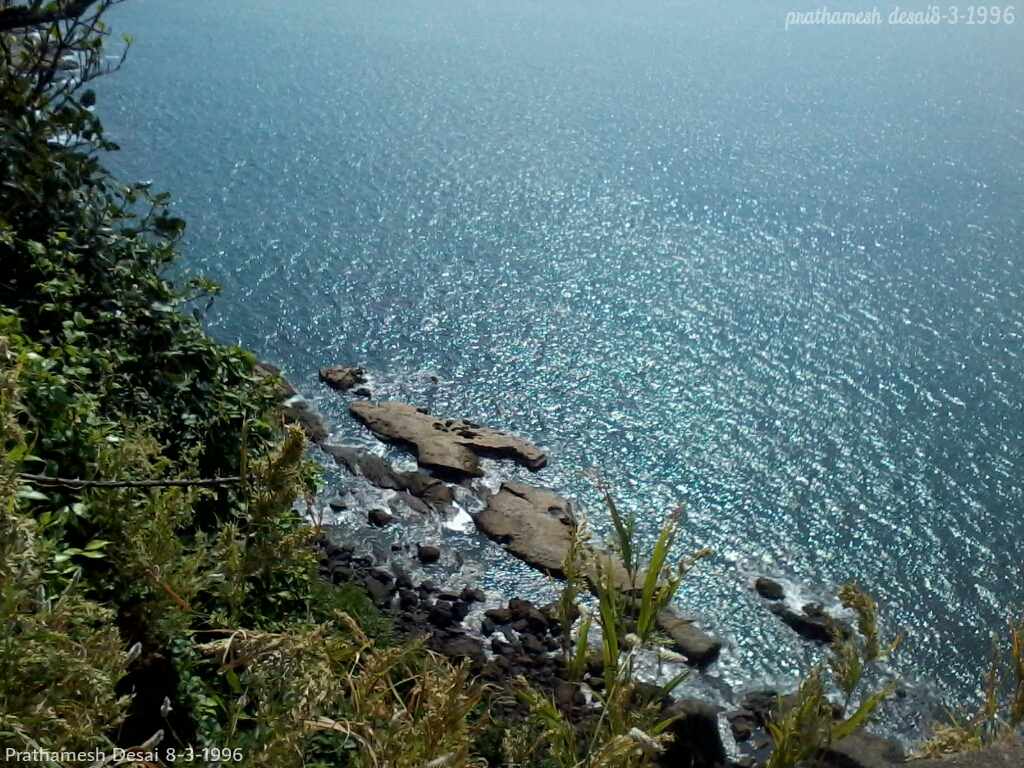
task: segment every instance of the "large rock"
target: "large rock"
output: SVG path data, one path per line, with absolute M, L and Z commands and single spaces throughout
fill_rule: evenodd
M 899 765 L 905 765 L 905 756 L 896 744 L 880 737 L 874 736 L 863 731 L 858 731 L 830 746 L 818 759 L 817 765 L 821 768 L 893 768 Z M 972 768 L 976 768 L 976 763 L 970 763 Z
M 555 577 L 564 577 L 564 564 L 576 526 L 569 503 L 551 492 L 515 483 L 504 483 L 498 493 L 491 498 L 487 507 L 474 518 L 477 527 L 490 538 L 504 545 L 507 551 L 531 565 Z
M 668 607 L 659 612 L 657 619 L 659 626 L 673 641 L 690 665 L 700 667 L 706 666 L 718 658 L 723 644 L 722 640 L 698 628 L 691 619 L 687 619 L 679 615 L 675 609 Z
M 498 431 L 482 427 L 465 420 L 443 420 L 430 415 L 425 408 L 398 402 L 383 402 L 378 404 L 362 401 L 350 403 L 350 412 L 380 439 L 410 447 L 420 464 L 450 479 L 456 480 L 484 476 L 479 464 L 479 457 L 487 457 L 511 459 L 533 471 L 546 466 L 547 456 L 530 442 Z
M 344 391 L 366 382 L 365 370 L 358 368 L 349 368 L 337 365 L 320 369 L 319 373 L 319 377 L 322 382 L 331 388 L 340 391 Z
M 984 750 L 964 753 L 917 761 L 910 764 L 915 768 L 1021 768 L 1024 764 L 1024 741 L 1018 740 L 1012 743 L 997 745 Z
M 454 491 L 437 478 L 420 472 L 401 472 L 394 469 L 389 462 L 367 450 L 357 447 L 322 444 L 321 448 L 335 459 L 337 464 L 344 467 L 351 473 L 363 476 L 373 485 L 380 488 L 407 492 L 437 507 L 451 503 L 454 498 Z
M 662 718 L 673 720 L 664 732 L 672 734 L 673 738 L 659 758 L 657 763 L 665 768 L 684 766 L 688 768 L 715 768 L 725 762 L 726 754 L 718 726 L 718 709 L 709 703 L 693 699 L 680 699 L 662 711 Z

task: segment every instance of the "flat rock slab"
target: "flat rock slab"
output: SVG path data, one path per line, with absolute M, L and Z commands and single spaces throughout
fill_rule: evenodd
M 350 413 L 382 440 L 410 447 L 421 466 L 429 468 L 447 479 L 458 480 L 484 476 L 479 464 L 479 457 L 511 459 L 533 471 L 546 466 L 547 456 L 529 441 L 462 420 L 442 419 L 430 415 L 426 409 L 409 404 L 390 401 L 376 404 L 360 401 L 349 404 Z
M 405 492 L 438 508 L 451 503 L 454 498 L 454 491 L 439 479 L 420 472 L 401 472 L 394 469 L 389 462 L 365 449 L 353 446 L 342 446 L 322 444 L 321 448 L 351 473 L 363 476 L 373 485 L 379 488 Z
M 564 579 L 564 565 L 577 524 L 568 502 L 552 492 L 515 483 L 504 483 L 498 493 L 491 498 L 487 507 L 473 518 L 477 527 L 490 538 L 502 544 L 510 553 L 551 576 Z M 723 642 L 701 630 L 669 609 L 664 609 L 658 616 L 659 625 L 673 640 L 691 665 L 704 666 L 717 658 Z M 627 571 L 618 557 L 602 550 L 592 550 L 590 561 L 599 564 L 605 574 L 610 567 L 615 588 L 625 592 L 642 588 L 643 573 L 637 574 L 637 585 L 631 582 Z M 592 571 L 586 575 L 591 582 L 595 581 L 596 573 Z
M 487 507 L 474 518 L 477 527 L 490 538 L 504 545 L 507 551 L 536 568 L 558 578 L 564 578 L 564 564 L 576 526 L 569 503 L 552 492 L 515 483 L 504 483 L 498 493 L 491 498 Z

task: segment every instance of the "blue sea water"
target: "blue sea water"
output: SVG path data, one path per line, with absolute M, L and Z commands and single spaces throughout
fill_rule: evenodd
M 100 114 L 123 151 L 108 161 L 120 174 L 172 191 L 189 226 L 184 265 L 226 287 L 208 320 L 213 333 L 281 364 L 308 393 L 321 393 L 314 371 L 327 363 L 362 364 L 375 373 L 379 392 L 531 437 L 550 452 L 551 466 L 529 479 L 578 500 L 600 532 L 608 527 L 588 472 L 598 472 L 652 541 L 667 511 L 683 500 L 689 513 L 679 552 L 710 545 L 718 554 L 688 579 L 683 602 L 731 643 L 712 674 L 739 686 L 792 678 L 814 658 L 750 593 L 753 576 L 767 572 L 821 595 L 854 578 L 876 595 L 888 633 L 907 632 L 894 667 L 936 696 L 962 700 L 978 691 L 990 636 L 1024 605 L 1024 14 L 1011 26 L 783 27 L 793 3 L 743 0 L 727 4 L 641 0 L 458 0 L 130 1 L 112 17 L 117 30 L 136 38 L 125 68 L 101 84 Z M 485 547 L 487 585 L 528 591 L 537 577 Z M 341 439 L 367 439 L 346 417 L 342 399 L 324 393 L 316 398 Z

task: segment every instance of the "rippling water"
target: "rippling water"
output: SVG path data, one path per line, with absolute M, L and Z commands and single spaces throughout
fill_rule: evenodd
M 211 330 L 285 366 L 312 393 L 316 367 L 335 362 L 363 364 L 377 373 L 380 392 L 532 437 L 551 452 L 551 466 L 531 479 L 578 499 L 601 532 L 608 526 L 586 472 L 596 469 L 653 539 L 665 511 L 684 499 L 690 516 L 680 551 L 710 544 L 718 555 L 687 582 L 684 601 L 733 644 L 712 674 L 730 682 L 775 680 L 805 668 L 812 656 L 757 603 L 748 586 L 758 572 L 786 578 L 817 594 L 855 577 L 877 595 L 888 630 L 908 632 L 896 666 L 939 694 L 963 698 L 977 690 L 990 633 L 1023 603 L 1024 231 L 1024 26 L 922 29 L 807 27 L 783 32 L 786 5 L 744 0 L 726 6 L 660 1 L 431 2 L 131 0 L 114 19 L 138 40 L 125 69 L 103 87 L 108 131 L 126 150 L 111 165 L 174 192 L 190 225 L 186 263 L 226 285 Z M 541 590 L 535 575 L 484 546 L 483 559 L 490 584 Z M 319 404 L 347 440 L 360 435 L 337 398 L 324 395 Z

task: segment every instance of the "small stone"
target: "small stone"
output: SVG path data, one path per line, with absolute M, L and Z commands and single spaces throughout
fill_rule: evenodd
M 337 512 L 342 511 L 348 508 L 348 505 L 346 501 L 340 497 L 335 497 L 328 501 L 328 505 L 333 511 Z
M 440 558 L 440 549 L 434 546 L 420 544 L 417 548 L 417 554 L 418 558 L 422 564 L 427 565 L 436 563 Z
M 468 616 L 471 610 L 470 604 L 462 601 L 459 601 L 454 603 L 452 607 L 455 618 L 460 622 Z
M 600 677 L 592 677 L 587 681 L 591 688 L 597 691 L 604 689 L 605 685 L 605 680 Z
M 486 598 L 485 594 L 482 589 L 466 587 L 462 592 L 461 599 L 467 602 L 485 602 Z
M 353 390 L 353 394 L 356 396 L 369 398 L 372 397 L 372 393 L 370 389 L 366 387 L 360 387 Z
M 384 527 L 391 523 L 394 519 L 394 516 L 382 509 L 372 509 L 368 514 L 368 522 L 375 527 Z
M 481 632 L 484 636 L 488 636 L 492 634 L 495 630 L 495 623 L 490 617 L 485 617 L 481 623 Z

